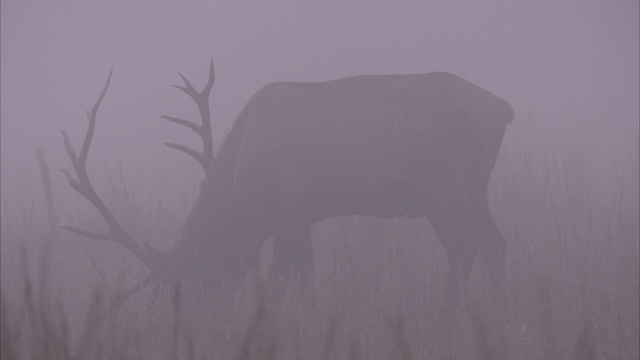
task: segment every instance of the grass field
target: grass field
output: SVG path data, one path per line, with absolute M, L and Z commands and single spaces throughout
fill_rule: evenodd
M 278 300 L 261 285 L 261 273 L 241 284 L 231 284 L 204 295 L 192 289 L 147 288 L 121 306 L 114 305 L 113 295 L 144 276 L 142 266 L 115 245 L 85 240 L 50 227 L 41 200 L 27 206 L 2 209 L 2 274 L 1 359 L 467 359 L 637 359 L 639 355 L 639 232 L 638 151 L 620 160 L 619 172 L 602 175 L 583 158 L 552 151 L 535 152 L 527 144 L 503 152 L 492 178 L 490 200 L 493 213 L 508 242 L 506 295 L 500 299 L 490 292 L 482 261 L 476 262 L 462 303 L 455 316 L 443 322 L 437 312 L 444 299 L 444 281 L 448 265 L 444 252 L 425 219 L 386 221 L 359 217 L 330 219 L 313 227 L 316 262 L 315 277 L 310 294 L 301 294 L 291 285 Z M 102 191 L 113 210 L 135 237 L 167 249 L 178 236 L 188 206 L 168 206 L 146 199 L 117 179 Z M 89 206 L 81 203 L 62 220 L 87 228 L 99 228 L 102 224 Z M 262 259 L 270 257 L 267 243 Z

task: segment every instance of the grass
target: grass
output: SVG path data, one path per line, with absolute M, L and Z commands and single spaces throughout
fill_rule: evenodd
M 533 151 L 525 146 L 502 155 L 492 179 L 491 204 L 496 220 L 509 241 L 505 298 L 497 299 L 490 291 L 481 260 L 475 264 L 463 302 L 454 317 L 443 323 L 437 314 L 443 300 L 446 259 L 426 220 L 379 220 L 359 217 L 330 219 L 313 228 L 317 272 L 310 294 L 302 294 L 291 284 L 278 299 L 263 286 L 259 274 L 242 284 L 225 284 L 213 293 L 195 294 L 193 290 L 156 288 L 145 290 L 120 307 L 112 304 L 113 295 L 143 276 L 140 266 L 113 245 L 89 242 L 66 233 L 52 234 L 45 217 L 34 203 L 22 208 L 2 209 L 1 359 L 591 359 L 637 359 L 639 355 L 639 282 L 638 153 L 632 154 L 626 167 L 612 179 L 602 180 L 583 158 L 545 156 L 537 160 Z M 109 198 L 116 215 L 129 220 L 125 225 L 137 234 L 153 234 L 146 239 L 166 246 L 177 232 L 183 215 L 157 201 L 140 200 L 135 188 L 127 187 L 113 176 Z M 100 226 L 93 214 L 81 204 L 73 222 L 87 227 Z M 264 259 L 269 257 L 269 245 L 265 246 Z M 90 257 L 77 245 L 82 243 Z

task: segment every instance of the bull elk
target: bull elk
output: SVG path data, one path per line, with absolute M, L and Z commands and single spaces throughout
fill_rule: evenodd
M 65 147 L 77 174 L 77 180 L 65 172 L 70 185 L 94 205 L 109 225 L 110 232 L 100 234 L 73 227 L 64 227 L 85 237 L 114 241 L 122 244 L 153 272 L 142 286 L 170 272 L 192 279 L 215 278 L 225 275 L 240 275 L 257 262 L 261 243 L 273 236 L 273 258 L 271 271 L 276 277 L 293 275 L 305 286 L 313 270 L 313 250 L 310 232 L 311 224 L 335 216 L 362 215 L 383 218 L 426 216 L 445 249 L 449 264 L 447 291 L 449 298 L 457 299 L 466 282 L 478 252 L 484 257 L 492 285 L 498 285 L 503 279 L 507 243 L 493 220 L 488 204 L 487 189 L 507 125 L 513 118 L 512 109 L 506 101 L 458 76 L 443 72 L 409 75 L 363 75 L 322 82 L 281 82 L 267 85 L 250 98 L 215 156 L 212 145 L 209 98 L 215 79 L 212 59 L 208 83 L 198 92 L 183 75 L 184 86 L 175 86 L 193 99 L 198 107 L 203 123 L 199 125 L 170 115 L 163 118 L 194 130 L 203 140 L 203 152 L 198 152 L 181 144 L 166 144 L 191 156 L 201 164 L 205 172 L 199 196 L 185 224 L 182 238 L 169 253 L 163 254 L 149 246 L 142 247 L 129 236 L 92 188 L 86 172 L 86 161 L 94 130 L 97 112 L 109 85 L 111 74 L 96 103 L 88 114 L 89 125 L 79 157 L 63 132 Z

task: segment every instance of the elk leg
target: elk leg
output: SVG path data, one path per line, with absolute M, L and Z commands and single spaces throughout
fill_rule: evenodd
M 490 212 L 486 196 L 482 196 L 479 200 L 478 208 L 479 214 L 479 220 L 482 224 L 483 232 L 482 241 L 480 249 L 481 253 L 486 265 L 491 285 L 494 291 L 500 291 L 503 287 L 506 256 L 506 250 L 507 244 L 506 240 L 497 226 Z
M 477 249 L 476 244 L 471 243 L 476 239 L 466 239 L 456 236 L 455 238 L 446 239 L 444 244 L 449 262 L 449 269 L 446 292 L 447 302 L 447 306 L 453 309 L 457 308 L 460 301 L 477 254 Z
M 289 225 L 278 231 L 273 241 L 273 254 L 272 275 L 279 279 L 288 280 L 291 275 L 299 282 L 301 289 L 306 290 L 308 286 L 313 267 L 313 251 L 310 227 L 305 225 Z M 295 224 L 295 221 L 290 222 Z
M 460 300 L 469 275 L 478 252 L 479 242 L 477 238 L 478 223 L 475 221 L 469 206 L 460 204 L 450 204 L 446 205 L 431 206 L 428 212 L 428 218 L 433 229 L 445 249 L 448 258 L 449 266 L 449 270 L 446 288 L 447 308 L 451 311 L 455 310 Z

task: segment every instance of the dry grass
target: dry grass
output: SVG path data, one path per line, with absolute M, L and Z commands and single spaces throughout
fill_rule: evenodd
M 91 243 L 61 232 L 55 240 L 36 204 L 18 210 L 3 208 L 2 235 L 1 359 L 455 359 L 637 359 L 639 355 L 638 157 L 630 157 L 628 171 L 607 182 L 597 180 L 584 159 L 546 158 L 537 162 L 528 150 L 502 157 L 493 177 L 491 203 L 498 223 L 509 240 L 506 293 L 501 299 L 490 292 L 481 260 L 474 268 L 464 300 L 454 317 L 443 321 L 438 317 L 447 265 L 442 248 L 425 221 L 389 221 L 361 218 L 327 220 L 313 229 L 316 254 L 316 276 L 310 294 L 302 294 L 291 284 L 278 297 L 267 290 L 260 280 L 248 279 L 245 284 L 223 285 L 213 294 L 194 294 L 192 290 L 147 289 L 121 307 L 112 305 L 113 294 L 142 276 L 140 268 L 120 250 L 107 244 Z M 123 219 L 139 219 L 126 224 L 136 234 L 152 233 L 158 243 L 167 244 L 166 235 L 178 233 L 181 214 L 137 198 L 135 190 L 112 184 L 111 205 Z M 73 223 L 95 226 L 95 220 L 82 207 Z M 92 260 L 77 245 L 84 244 Z M 20 245 L 25 249 L 21 257 L 17 256 Z M 38 247 L 47 244 L 38 256 Z M 270 257 L 267 245 L 264 258 Z

